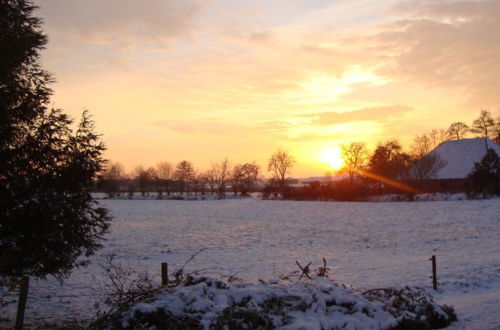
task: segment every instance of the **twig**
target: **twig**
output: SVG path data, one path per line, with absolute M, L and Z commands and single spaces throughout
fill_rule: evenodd
M 302 273 L 299 278 L 300 281 L 304 274 L 307 278 L 311 279 L 311 278 L 308 273 L 309 273 L 309 266 L 310 266 L 312 262 L 310 262 L 304 267 L 302 267 L 300 263 L 297 260 L 296 263 L 302 271 Z

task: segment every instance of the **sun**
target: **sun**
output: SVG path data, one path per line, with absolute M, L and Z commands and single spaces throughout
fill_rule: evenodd
M 344 164 L 344 160 L 342 157 L 342 151 L 337 147 L 333 147 L 331 148 L 325 149 L 321 154 L 321 160 L 329 165 L 332 170 L 337 170 L 341 169 Z

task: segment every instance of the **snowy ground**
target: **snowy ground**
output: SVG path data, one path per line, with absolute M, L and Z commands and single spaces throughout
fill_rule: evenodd
M 109 200 L 102 202 L 115 216 L 105 247 L 96 257 L 112 253 L 125 266 L 140 270 L 145 269 L 159 276 L 160 262 L 168 262 L 170 270 L 179 267 L 197 250 L 207 249 L 188 265 L 188 270 L 205 269 L 202 274 L 216 276 L 237 274 L 246 280 L 273 279 L 297 269 L 296 260 L 304 264 L 312 260 L 314 268 L 322 265 L 321 258 L 325 257 L 331 269 L 330 278 L 357 287 L 370 288 L 413 285 L 431 288 L 431 255 L 437 255 L 440 292 L 435 295 L 437 302 L 455 305 L 460 321 L 452 329 L 500 329 L 500 203 L 500 199 L 472 201 L 360 203 L 265 201 L 254 199 L 211 201 Z M 99 284 L 99 268 L 95 264 L 77 271 L 61 287 L 57 281 L 50 280 L 32 284 L 26 317 L 29 323 L 59 319 L 86 318 L 93 317 L 96 288 Z M 12 306 L 2 312 L 1 318 L 14 317 Z

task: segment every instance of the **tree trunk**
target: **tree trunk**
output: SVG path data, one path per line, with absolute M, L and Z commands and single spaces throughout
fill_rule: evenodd
M 15 330 L 19 330 L 23 329 L 24 321 L 24 317 L 26 306 L 29 288 L 29 277 L 27 276 L 23 276 L 21 280 L 19 297 L 18 304 L 17 314 L 16 319 Z

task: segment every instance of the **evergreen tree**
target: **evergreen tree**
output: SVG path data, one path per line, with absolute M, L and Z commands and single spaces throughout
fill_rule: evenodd
M 52 92 L 48 85 L 53 80 L 50 74 L 39 67 L 39 54 L 48 40 L 40 29 L 41 19 L 32 16 L 35 7 L 29 1 L 17 0 L 0 0 L 0 105 L 0 277 L 4 279 L 11 277 L 27 277 L 44 278 L 50 275 L 60 278 L 67 277 L 73 268 L 87 263 L 80 255 L 91 256 L 100 246 L 99 242 L 108 228 L 110 219 L 105 209 L 98 207 L 91 193 L 97 173 L 103 169 L 102 153 L 105 147 L 94 132 L 93 123 L 87 112 L 83 113 L 82 119 L 75 132 L 71 128 L 72 121 L 60 109 L 48 109 L 49 98 Z
M 483 193 L 500 195 L 500 161 L 499 157 L 496 152 L 492 149 L 488 149 L 486 154 L 480 162 L 475 164 L 473 171 L 468 176 L 472 183 L 475 190 Z

